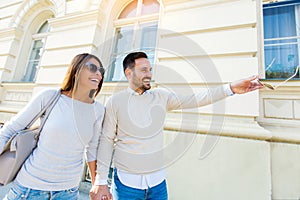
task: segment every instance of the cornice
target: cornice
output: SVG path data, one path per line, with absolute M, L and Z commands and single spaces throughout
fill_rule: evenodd
M 19 38 L 21 37 L 23 33 L 22 32 L 22 31 L 16 28 L 8 28 L 0 30 L 0 39 L 7 38 L 13 38 L 11 37 Z
M 59 28 L 72 26 L 76 25 L 78 27 L 79 24 L 86 25 L 86 24 L 90 24 L 91 22 L 95 23 L 96 22 L 97 23 L 102 20 L 100 20 L 102 16 L 100 12 L 97 10 L 91 10 L 93 11 L 81 12 L 73 13 L 62 17 L 49 19 L 49 23 L 53 29 Z
M 230 2 L 239 1 L 237 0 L 203 0 L 199 1 L 191 0 L 163 0 L 162 3 L 163 7 L 170 7 L 164 10 L 169 12 L 172 11 L 179 11 L 187 9 L 193 9 L 193 8 L 209 6 L 226 3 Z M 180 5 L 180 6 L 177 5 L 181 4 Z

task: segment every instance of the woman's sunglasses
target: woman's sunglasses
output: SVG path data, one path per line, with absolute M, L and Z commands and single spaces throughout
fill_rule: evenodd
M 92 73 L 97 73 L 95 72 L 99 71 L 103 77 L 103 74 L 104 76 L 105 70 L 103 67 L 99 67 L 96 65 L 92 63 L 88 62 L 84 65 L 86 65 L 88 70 Z
M 281 85 L 285 83 L 296 76 L 298 72 L 299 68 L 299 66 L 297 66 L 294 74 L 285 80 L 281 82 L 275 86 L 268 83 L 262 82 L 259 80 L 258 81 L 259 83 L 265 86 L 270 89 L 274 90 Z

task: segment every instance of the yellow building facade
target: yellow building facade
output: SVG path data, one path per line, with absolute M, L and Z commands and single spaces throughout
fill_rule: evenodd
M 18 112 L 31 98 L 36 92 L 48 87 L 59 87 L 71 59 L 77 54 L 87 52 L 99 56 L 106 69 L 106 79 L 98 100 L 104 104 L 109 96 L 118 91 L 127 87 L 122 70 L 121 61 L 126 53 L 135 50 L 146 51 L 153 66 L 153 87 L 165 88 L 181 94 L 188 94 L 257 74 L 270 84 L 276 85 L 288 78 L 299 61 L 300 53 L 299 6 L 297 1 L 226 0 L 42 0 L 0 0 L 0 121 L 5 122 Z M 299 74 L 294 79 L 273 90 L 266 88 L 243 95 L 235 95 L 215 104 L 197 109 L 177 110 L 169 113 L 165 125 L 165 154 L 169 196 L 171 200 L 188 199 L 268 200 L 275 199 L 293 200 L 300 199 L 300 109 Z M 288 36 L 269 36 L 267 26 L 276 14 L 272 11 L 288 7 L 292 9 L 292 17 L 297 25 L 287 24 L 297 29 Z M 274 67 L 280 67 L 279 72 L 287 72 L 286 68 L 281 68 L 280 54 L 285 54 L 285 50 L 276 53 L 277 41 L 286 40 L 279 45 L 295 45 L 289 48 L 288 65 L 291 73 L 280 77 Z M 85 175 L 82 180 L 86 182 Z

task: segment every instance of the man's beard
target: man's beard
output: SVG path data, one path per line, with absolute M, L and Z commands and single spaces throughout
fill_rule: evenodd
M 150 89 L 151 88 L 151 84 L 150 83 L 148 87 L 148 84 L 142 83 L 142 86 L 139 88 L 142 89 L 145 91 Z M 152 79 L 148 77 L 146 78 L 145 78 L 141 81 L 144 81 L 144 79 L 150 79 L 150 80 Z
M 146 91 L 147 90 L 151 89 L 151 84 L 150 86 L 146 86 L 144 85 L 140 88 Z
M 143 79 L 150 79 L 151 81 L 151 78 L 147 77 L 146 78 L 142 79 L 141 83 L 139 83 L 140 85 L 139 86 L 137 85 L 140 90 L 145 91 L 151 89 L 151 84 L 149 84 L 149 87 L 147 83 L 146 85 L 143 81 L 145 80 Z
M 144 91 L 151 89 L 151 85 L 149 86 L 141 85 L 139 88 L 139 90 Z

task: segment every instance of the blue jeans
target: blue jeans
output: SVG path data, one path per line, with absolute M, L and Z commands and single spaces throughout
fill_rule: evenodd
M 116 171 L 115 169 L 113 190 L 114 200 L 166 200 L 168 199 L 168 195 L 167 191 L 166 182 L 165 180 L 161 183 L 156 186 L 146 189 L 138 189 L 129 187 L 123 184 L 122 184 L 117 175 Z
M 58 191 L 48 191 L 36 190 L 24 187 L 18 183 L 14 182 L 8 193 L 4 198 L 3 200 L 77 200 L 79 195 L 79 188 L 77 187 L 71 189 Z

